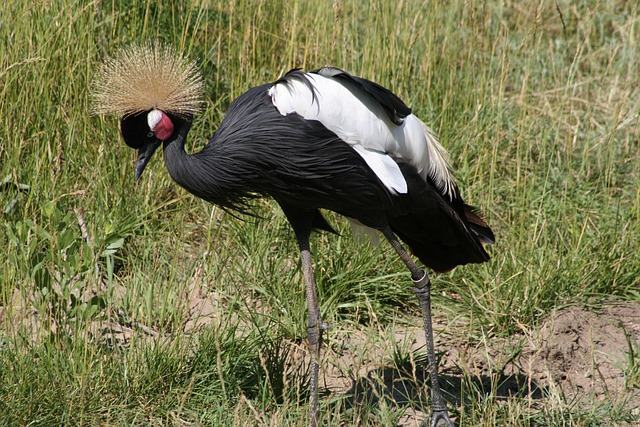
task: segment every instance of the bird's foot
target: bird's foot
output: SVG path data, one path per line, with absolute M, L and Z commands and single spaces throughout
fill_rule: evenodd
M 446 408 L 445 410 L 435 411 L 432 413 L 431 418 L 430 427 L 455 427 L 455 426 L 449 417 Z

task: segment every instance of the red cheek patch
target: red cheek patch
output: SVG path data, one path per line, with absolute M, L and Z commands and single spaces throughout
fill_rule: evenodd
M 165 141 L 169 139 L 173 133 L 174 129 L 174 126 L 170 118 L 163 112 L 161 112 L 161 119 L 153 130 L 155 137 L 162 141 Z

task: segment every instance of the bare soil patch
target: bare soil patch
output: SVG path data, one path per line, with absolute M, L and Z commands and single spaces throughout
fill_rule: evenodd
M 576 307 L 564 308 L 549 314 L 537 329 L 527 330 L 507 338 L 488 338 L 481 342 L 463 337 L 464 327 L 435 322 L 436 349 L 440 354 L 442 382 L 450 404 L 460 406 L 477 393 L 492 395 L 499 400 L 515 396 L 533 399 L 543 405 L 548 397 L 562 395 L 567 400 L 588 406 L 601 401 L 619 402 L 637 414 L 640 410 L 640 392 L 637 372 L 634 383 L 628 384 L 629 352 L 640 352 L 640 302 L 621 302 L 595 309 Z M 417 317 L 415 327 L 382 328 L 378 331 L 334 328 L 328 331 L 321 364 L 321 386 L 326 394 L 343 397 L 342 404 L 355 407 L 362 402 L 382 402 L 408 408 L 398 426 L 417 426 L 425 417 L 424 409 L 428 408 L 428 376 L 424 351 L 424 335 Z M 220 322 L 220 314 L 225 305 L 218 294 L 194 286 L 184 291 L 188 306 L 182 332 L 192 333 L 206 326 Z M 97 322 L 92 333 L 114 346 L 127 346 L 132 334 L 144 327 L 124 321 L 113 312 L 108 321 Z M 12 314 L 8 317 L 4 307 L 0 307 L 0 318 L 14 325 L 27 324 L 34 337 L 43 326 L 41 317 L 15 293 Z M 310 363 L 305 343 L 286 343 L 291 371 L 298 371 L 301 363 Z M 143 335 L 154 335 L 159 332 L 145 330 Z
M 493 393 L 499 400 L 514 396 L 527 397 L 544 404 L 544 399 L 561 394 L 568 401 L 587 406 L 605 400 L 619 402 L 626 407 L 637 412 L 640 407 L 640 390 L 625 383 L 625 369 L 629 368 L 629 352 L 640 350 L 640 302 L 615 303 L 596 310 L 579 307 L 570 307 L 550 313 L 537 330 L 526 330 L 512 337 L 489 339 L 484 342 L 472 342 L 456 337 L 447 324 L 436 325 L 436 350 L 443 353 L 440 365 L 445 391 L 451 404 L 462 405 L 461 396 L 469 396 L 470 388 L 485 394 Z M 420 409 L 428 408 L 425 397 L 426 359 L 408 361 L 408 366 L 390 366 L 389 361 L 392 351 L 387 343 L 370 343 L 364 335 L 350 334 L 325 354 L 325 385 L 334 393 L 353 393 L 355 403 L 360 400 L 374 401 L 384 399 L 401 406 L 413 402 L 399 425 L 406 426 L 418 425 L 425 415 Z M 411 351 L 419 353 L 424 347 L 423 331 L 418 327 L 395 331 L 396 345 L 411 340 Z M 353 351 L 367 355 L 359 358 L 353 357 Z M 358 361 L 359 366 L 353 366 L 354 360 Z

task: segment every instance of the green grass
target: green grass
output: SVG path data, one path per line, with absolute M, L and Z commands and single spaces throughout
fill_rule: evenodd
M 319 1 L 7 1 L 0 6 L 0 245 L 6 255 L 0 258 L 0 425 L 305 425 L 306 411 L 304 348 L 306 314 L 296 244 L 283 216 L 272 201 L 256 202 L 265 220 L 241 221 L 196 199 L 172 183 L 158 155 L 138 184 L 133 179 L 134 153 L 120 141 L 116 119 L 90 116 L 90 87 L 104 57 L 133 42 L 161 39 L 198 60 L 206 79 L 208 110 L 194 122 L 189 150 L 198 150 L 213 132 L 231 100 L 250 87 L 276 79 L 289 68 L 335 65 L 390 87 L 438 132 L 451 155 L 465 198 L 484 211 L 497 236 L 490 263 L 459 268 L 433 279 L 435 315 L 462 326 L 461 334 L 476 342 L 535 327 L 550 310 L 576 303 L 598 307 L 606 300 L 640 300 L 640 9 L 633 1 L 540 2 L 456 0 L 449 2 Z M 414 355 L 394 345 L 390 327 L 415 323 L 418 311 L 405 272 L 387 246 L 373 247 L 351 237 L 344 219 L 328 215 L 342 234 L 316 236 L 313 247 L 324 317 L 334 326 L 327 343 L 336 347 L 341 336 L 360 332 L 382 348 L 378 363 L 404 363 Z M 551 393 L 541 404 L 523 396 L 496 406 L 496 396 L 477 394 L 469 384 L 461 406 L 454 408 L 460 425 L 614 425 L 633 416 L 612 404 L 579 405 L 560 393 Z M 392 403 L 352 405 L 338 392 L 323 400 L 321 411 L 327 425 L 396 425 L 405 409 Z M 207 327 L 184 328 L 194 314 L 187 297 L 195 288 L 211 301 L 216 311 Z M 628 385 L 638 388 L 637 344 L 629 342 Z M 115 331 L 133 325 L 133 333 L 117 341 Z M 77 223 L 82 213 L 90 245 Z M 340 352 L 331 348 L 324 363 Z

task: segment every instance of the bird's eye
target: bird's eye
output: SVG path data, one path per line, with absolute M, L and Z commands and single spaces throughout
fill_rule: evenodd
M 154 136 L 154 132 L 153 131 L 150 131 L 147 133 L 147 137 L 150 138 Z

